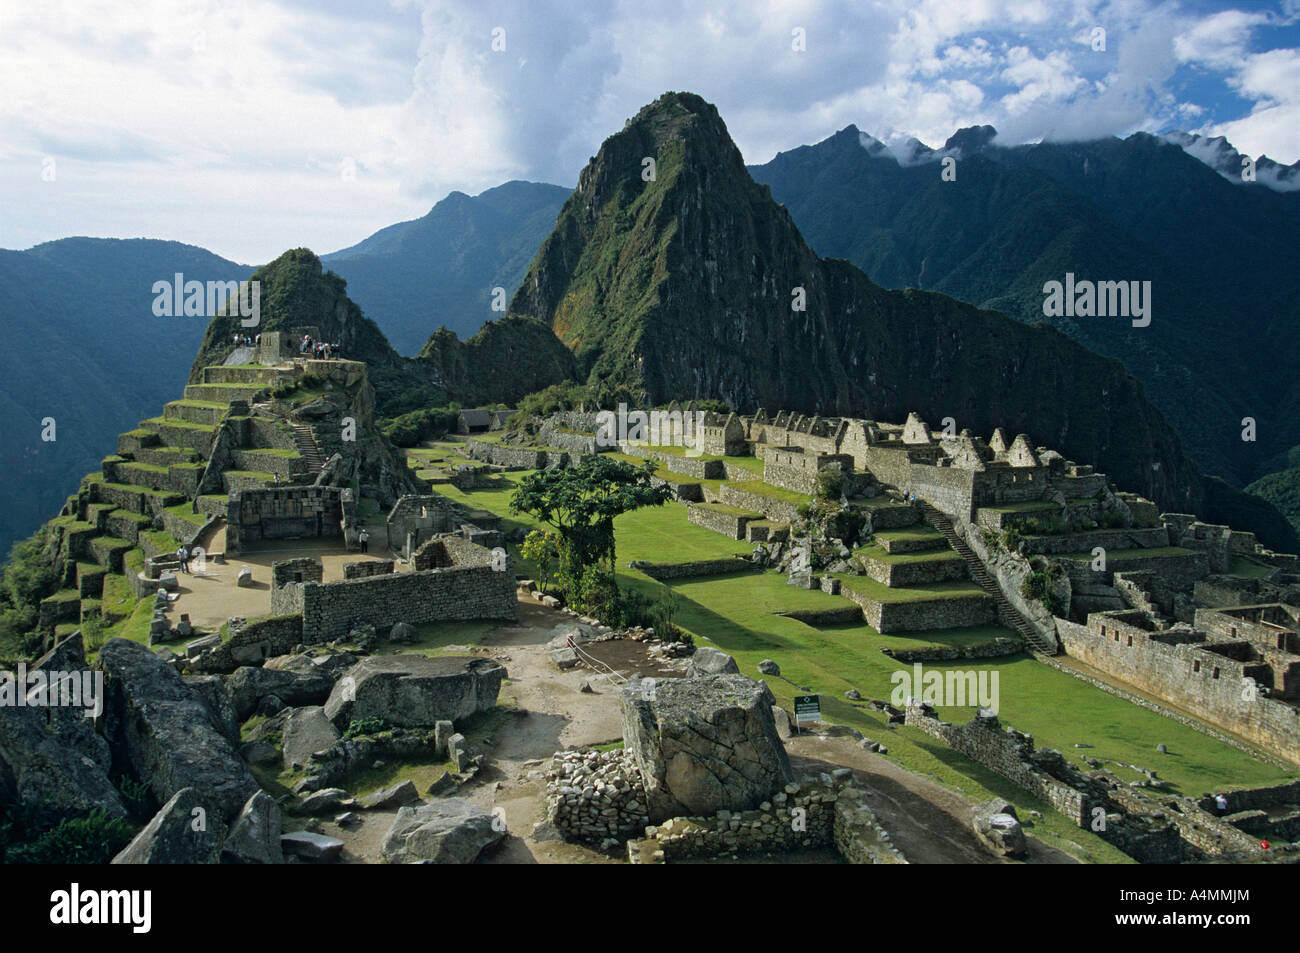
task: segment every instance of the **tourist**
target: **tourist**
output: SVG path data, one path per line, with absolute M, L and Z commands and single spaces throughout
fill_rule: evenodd
M 360 551 L 363 553 L 368 553 L 369 532 L 363 527 L 358 537 L 360 546 Z
M 189 560 L 189 552 L 183 544 L 177 551 L 176 555 L 179 562 L 180 571 L 188 574 L 189 570 L 188 564 Z
M 1220 814 L 1226 814 L 1228 810 L 1228 803 L 1226 797 L 1223 793 L 1215 794 L 1214 800 L 1216 808 Z

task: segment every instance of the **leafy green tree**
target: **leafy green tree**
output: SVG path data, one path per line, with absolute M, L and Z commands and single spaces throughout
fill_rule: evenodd
M 538 581 L 543 594 L 547 594 L 552 578 L 552 568 L 559 559 L 561 542 L 557 534 L 535 528 L 528 534 L 521 546 L 521 555 L 532 562 L 537 566 Z
M 651 460 L 639 466 L 596 455 L 571 468 L 542 470 L 526 475 L 511 498 L 512 513 L 528 513 L 554 528 L 559 535 L 558 578 L 568 604 L 584 612 L 616 615 L 618 607 L 614 522 L 618 515 L 646 506 L 660 506 L 672 497 L 667 486 L 652 486 L 650 481 L 657 464 Z

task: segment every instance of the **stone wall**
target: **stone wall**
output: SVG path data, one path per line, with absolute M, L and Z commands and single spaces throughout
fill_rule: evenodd
M 258 541 L 296 537 L 323 538 L 344 536 L 344 524 L 354 522 L 355 504 L 351 489 L 325 486 L 283 486 L 245 489 L 233 494 L 227 505 L 227 553 L 239 552 L 241 546 Z
M 734 540 L 741 540 L 745 538 L 745 529 L 748 523 L 763 518 L 759 513 L 737 512 L 711 504 L 700 504 L 696 505 L 688 505 L 688 521 Z
M 657 564 L 638 561 L 633 567 L 656 580 L 698 577 L 744 572 L 753 570 L 753 564 L 746 556 L 734 556 L 723 559 L 706 560 L 668 564 Z
M 806 453 L 784 450 L 770 449 L 764 456 L 763 480 L 768 484 L 811 495 L 817 493 L 817 476 L 822 469 L 837 467 L 847 474 L 853 470 L 853 457 L 846 455 Z
M 228 621 L 230 637 L 218 647 L 206 652 L 191 662 L 196 671 L 229 674 L 242 665 L 259 666 L 267 659 L 291 653 L 303 640 L 301 615 L 294 614 L 247 620 L 235 616 Z
M 465 559 L 450 567 L 398 573 L 326 583 L 309 583 L 301 586 L 304 642 L 311 644 L 345 636 L 354 628 L 368 624 L 381 628 L 400 621 L 416 625 L 429 622 L 484 619 L 518 621 L 514 573 L 508 556 L 503 569 L 492 568 L 492 552 L 464 541 Z
M 367 560 L 358 562 L 345 563 L 343 567 L 344 579 L 368 578 L 372 576 L 390 574 L 394 571 L 394 560 Z
M 1272 680 L 1266 666 L 1255 660 L 1241 661 L 1208 649 L 1203 633 L 1154 632 L 1144 625 L 1134 624 L 1141 613 L 1093 613 L 1085 626 L 1057 626 L 1066 653 L 1139 689 L 1189 711 L 1214 724 L 1230 725 L 1234 732 L 1292 763 L 1300 763 L 1300 709 L 1259 691 L 1246 691 L 1246 678 L 1266 684 Z
M 1031 736 L 1009 729 L 1004 730 L 995 716 L 982 714 L 963 727 L 939 721 L 932 710 L 913 701 L 906 710 L 905 723 L 943 741 L 949 746 L 1043 800 L 1081 827 L 1091 822 L 1092 808 L 1098 805 L 1096 799 L 1083 791 L 1084 781 L 1080 775 L 1078 787 L 1055 778 L 1032 760 L 1036 753 Z M 1056 766 L 1062 771 L 1073 771 L 1063 763 Z M 1054 752 L 1043 752 L 1050 757 Z
M 798 503 L 752 492 L 734 484 L 727 483 L 722 485 L 720 492 L 722 502 L 743 509 L 762 513 L 768 518 L 778 522 L 793 523 L 798 520 Z
M 568 750 L 556 753 L 547 772 L 547 818 L 566 840 L 599 844 L 612 840 L 620 842 L 643 832 L 650 819 L 646 811 L 645 794 L 634 760 L 625 750 L 614 751 Z
M 883 603 L 844 586 L 840 593 L 861 606 L 864 619 L 880 633 L 917 632 L 997 623 L 996 603 L 985 594 L 921 601 Z
M 954 558 L 892 562 L 868 557 L 862 559 L 866 575 L 874 580 L 892 588 L 902 588 L 914 586 L 923 586 L 930 583 L 961 580 L 967 577 L 966 565 L 962 559 L 954 554 Z

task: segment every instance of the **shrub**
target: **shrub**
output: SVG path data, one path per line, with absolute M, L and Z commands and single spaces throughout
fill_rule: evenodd
M 389 729 L 389 725 L 383 718 L 377 717 L 352 719 L 344 735 L 344 739 L 350 739 L 365 735 L 371 735 L 380 733 Z
M 845 474 L 837 467 L 827 467 L 818 471 L 815 481 L 816 489 L 816 496 L 821 499 L 830 501 L 838 500 L 843 492 L 845 483 Z
M 50 864 L 106 864 L 130 842 L 136 830 L 126 819 L 112 817 L 102 809 L 96 809 L 83 818 L 62 819 L 54 828 L 43 833 L 30 842 L 9 848 L 5 857 L 7 863 Z

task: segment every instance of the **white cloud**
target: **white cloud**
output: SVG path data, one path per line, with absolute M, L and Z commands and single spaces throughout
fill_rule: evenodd
M 1300 154 L 1300 55 L 1294 49 L 1251 53 L 1253 37 L 1278 19 L 1255 10 L 1197 13 L 1168 0 L 760 0 L 742 5 L 713 0 L 618 0 L 582 5 L 552 0 L 404 0 L 353 6 L 346 0 L 88 0 L 0 6 L 0 191 L 7 213 L 0 223 L 0 245 L 13 248 L 68 234 L 144 235 L 189 241 L 242 261 L 263 261 L 296 244 L 333 251 L 389 223 L 417 216 L 453 188 L 474 193 L 515 176 L 572 185 L 588 156 L 643 105 L 669 89 L 692 89 L 716 104 L 748 162 L 757 162 L 851 124 L 894 145 L 913 137 L 937 147 L 958 127 L 992 122 L 1003 142 L 1100 136 L 1199 124 L 1203 133 L 1227 135 L 1240 150 L 1290 163 Z M 1169 88 L 1178 69 L 1204 70 L 1253 105 L 1245 117 L 1212 123 L 1205 104 Z M 1097 25 L 1107 30 L 1107 51 L 1095 53 L 1087 43 Z M 56 182 L 39 179 L 46 156 L 57 161 Z M 505 51 L 492 50 L 493 28 L 505 29 Z M 806 51 L 791 49 L 794 29 L 806 36 Z

